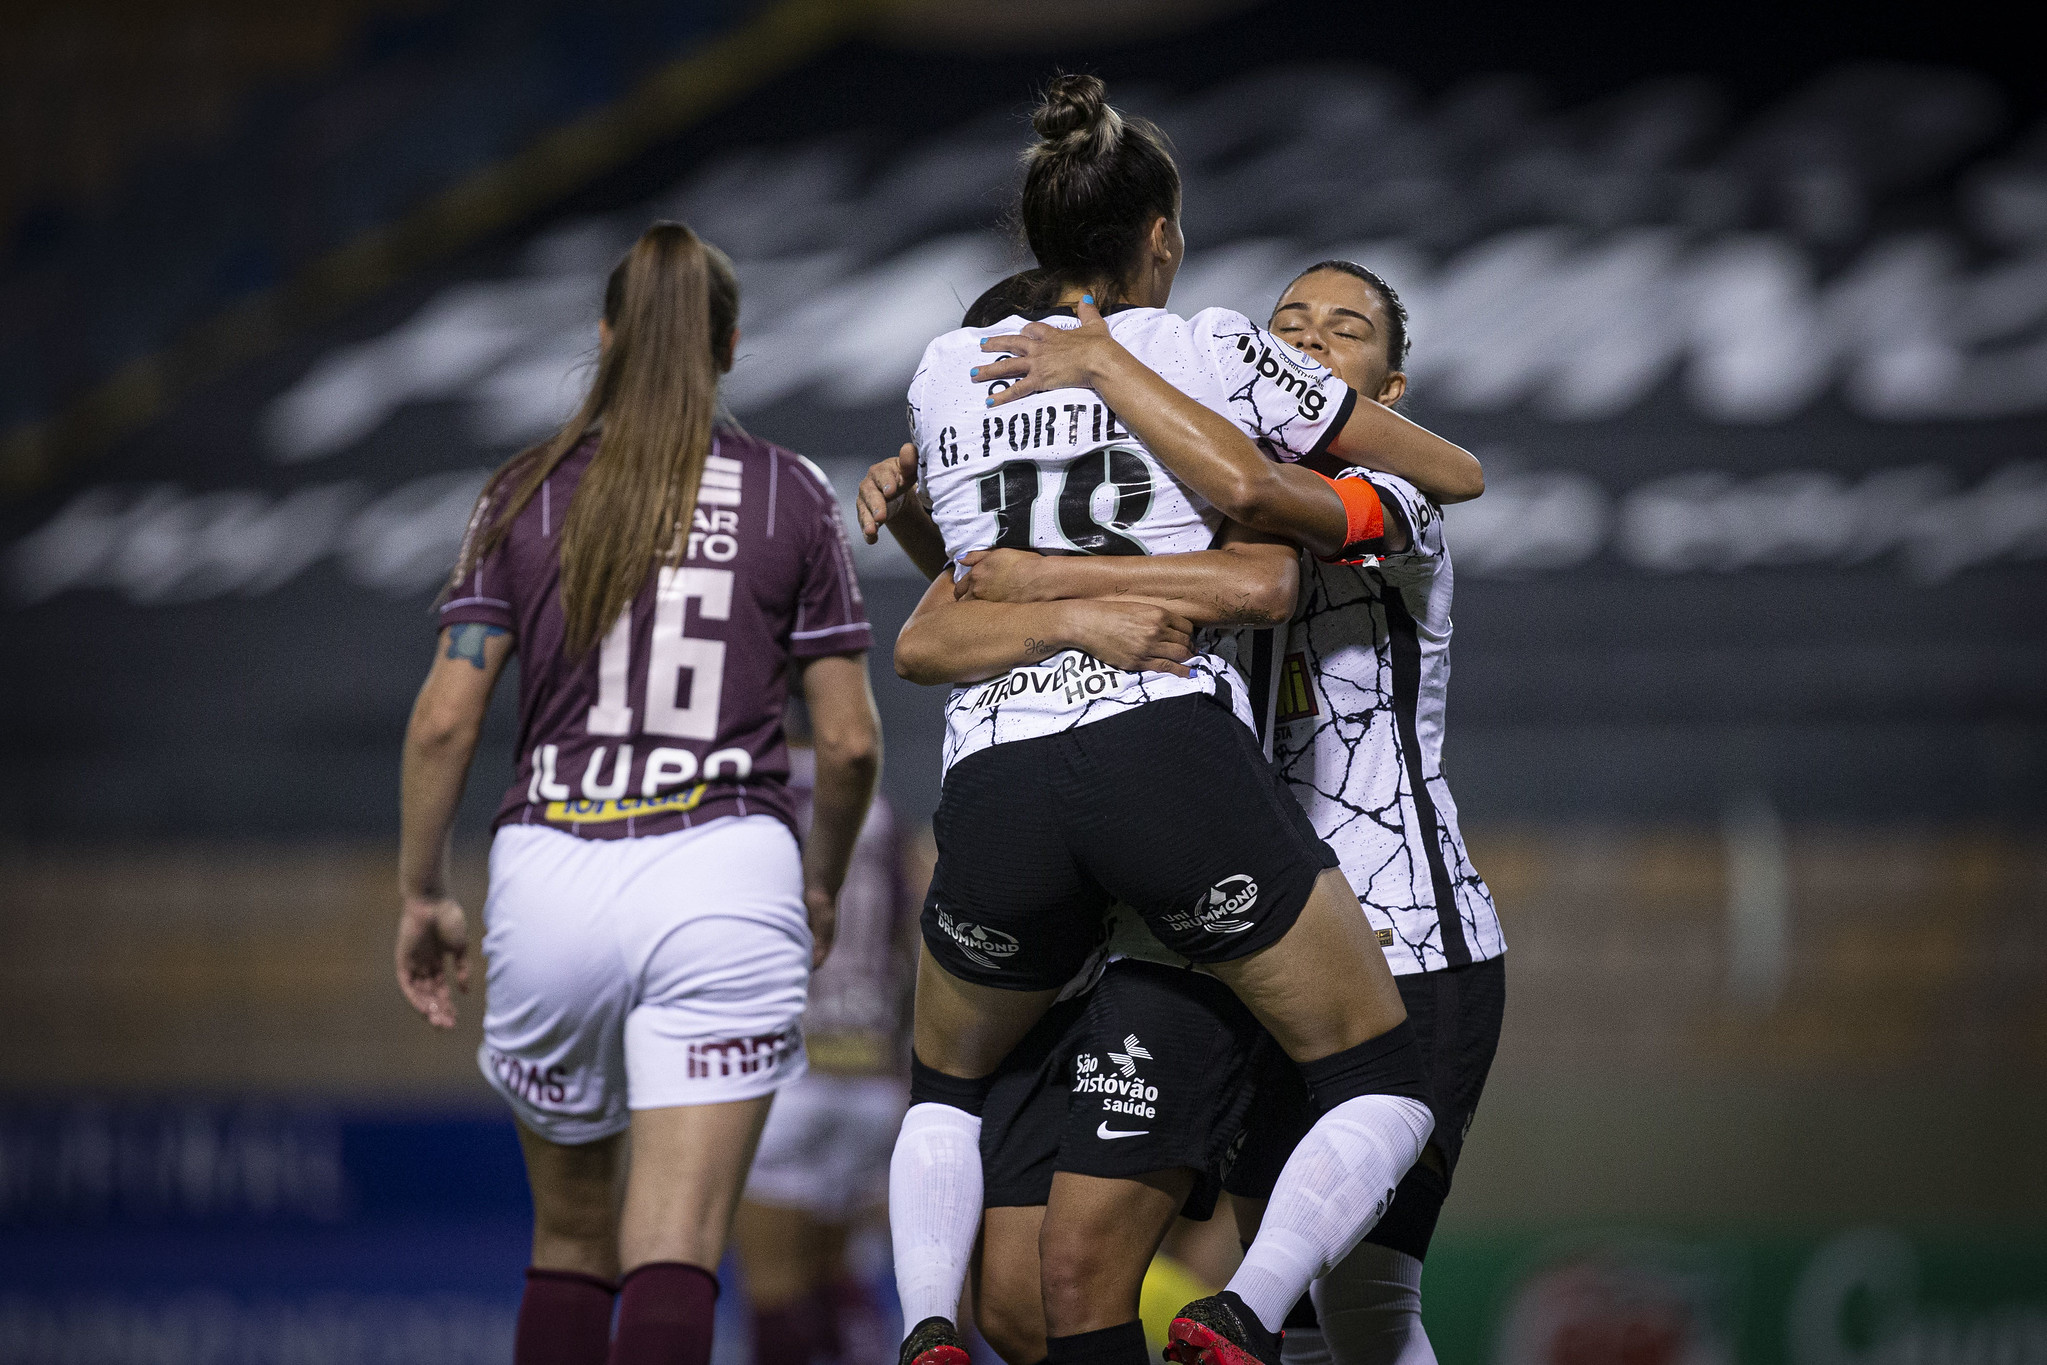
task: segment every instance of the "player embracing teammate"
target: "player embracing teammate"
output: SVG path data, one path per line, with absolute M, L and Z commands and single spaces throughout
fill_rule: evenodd
M 717 1269 L 773 1092 L 803 1074 L 805 987 L 831 945 L 835 904 L 879 771 L 879 729 L 864 667 L 870 633 L 831 491 L 814 465 L 717 420 L 717 386 L 737 344 L 738 286 L 728 260 L 680 223 L 656 223 L 609 277 L 596 373 L 584 404 L 553 439 L 511 460 L 483 490 L 440 612 L 441 648 L 415 707 L 405 742 L 397 970 L 406 998 L 436 1027 L 451 1027 L 468 972 L 466 917 L 446 886 L 449 833 L 493 684 L 513 653 L 520 658 L 518 771 L 496 817 L 484 918 L 490 989 L 479 1065 L 516 1115 L 535 1206 L 534 1246 L 514 1342 L 518 1365 L 701 1365 L 709 1359 Z M 810 831 L 799 849 L 782 716 L 792 683 L 806 700 L 817 754 Z
M 1001 1062 L 1102 947 L 1111 904 L 1126 905 L 1166 951 L 1204 967 L 1230 988 L 1300 1068 L 1307 1130 L 1277 1176 L 1265 1224 L 1228 1292 L 1187 1306 L 1174 1326 L 1175 1353 L 1189 1361 L 1273 1359 L 1273 1330 L 1314 1278 L 1344 1259 L 1378 1218 L 1432 1133 L 1429 1083 L 1384 956 L 1333 854 L 1268 767 L 1253 728 L 1261 702 L 1225 648 L 1189 634 L 1191 615 L 1162 611 L 990 616 L 941 580 L 918 611 L 968 626 L 942 632 L 944 661 L 924 669 L 898 649 L 898 670 L 967 682 L 950 697 L 936 874 L 925 911 L 911 1100 L 892 1166 L 891 1214 L 906 1322 L 905 1365 L 952 1365 L 964 1359 L 953 1322 L 982 1205 L 981 1115 Z M 1371 484 L 1264 460 L 1260 446 L 1299 459 L 1364 460 L 1409 473 L 1447 498 L 1478 491 L 1475 460 L 1350 390 L 1337 376 L 1226 309 L 1182 319 L 1162 310 L 1181 257 L 1178 174 L 1156 129 L 1110 110 L 1093 78 L 1061 77 L 1037 113 L 1020 215 L 1040 267 L 1026 283 L 1037 319 L 1103 300 L 1104 328 L 1132 362 L 1133 399 L 1157 389 L 1143 430 L 1104 386 L 1032 384 L 1030 403 L 997 405 L 997 395 L 1031 370 L 1028 358 L 978 368 L 980 337 L 957 331 L 932 343 L 910 391 L 920 492 L 950 561 L 999 547 L 1134 561 L 1173 579 L 1145 596 L 1212 589 L 1213 573 L 1175 578 L 1177 563 L 1213 551 L 1274 593 L 1230 623 L 1289 615 L 1297 587 L 1291 535 L 1321 552 L 1353 558 L 1386 547 L 1389 523 Z M 1042 1230 L 1048 1358 L 1056 1365 L 1140 1361 L 1147 1353 L 1136 1316 L 1090 1293 L 1073 1263 L 1119 1190 L 1069 1183 L 1070 1200 L 1055 1191 Z
M 1167 668 L 1184 656 L 1190 626 L 1279 620 L 1279 628 L 1244 632 L 1239 651 L 1281 772 L 1341 861 L 1394 971 L 1426 1057 L 1435 1133 L 1370 1237 L 1314 1283 L 1331 1347 L 1345 1365 L 1430 1359 L 1419 1313 L 1419 1268 L 1496 1044 L 1503 1000 L 1502 941 L 1489 895 L 1465 854 L 1440 764 L 1451 578 L 1439 511 L 1406 480 L 1312 461 L 1340 478 L 1323 499 L 1289 497 L 1301 480 L 1213 426 L 1195 402 L 1141 365 L 1083 303 L 1078 331 L 1037 324 L 986 346 L 1026 357 L 980 370 L 1009 386 L 994 407 L 1029 406 L 1048 388 L 1093 387 L 1176 473 L 1237 515 L 1330 556 L 1306 561 L 1294 616 L 1293 586 L 1247 566 L 1234 545 L 1164 559 L 1076 559 L 995 550 L 972 554 L 961 581 L 936 584 L 899 645 L 927 681 L 960 681 L 967 667 L 1022 661 L 1042 639 L 1065 639 Z M 1112 965 L 1083 1011 L 1070 1005 L 1004 1064 L 984 1135 L 989 1205 L 976 1299 L 985 1333 L 1017 1365 L 1042 1355 L 1046 1311 L 1063 1296 L 1102 1322 L 1133 1312 L 1142 1271 L 1174 1211 L 1203 1216 L 1218 1184 L 1229 1184 L 1248 1235 L 1308 1109 L 1298 1082 L 1274 1074 L 1276 1047 L 1211 980 L 1156 964 L 1158 945 L 1120 925 L 1115 947 L 1134 956 Z M 1272 332 L 1379 404 L 1394 404 L 1405 388 L 1406 313 L 1380 278 L 1350 262 L 1323 262 L 1303 272 L 1274 309 Z M 863 522 L 885 521 L 930 573 L 944 556 L 907 489 L 915 471 L 891 461 L 875 466 L 862 490 Z M 1416 430 L 1379 408 L 1374 466 L 1391 452 L 1441 502 L 1475 494 L 1456 461 L 1429 460 Z M 1311 1304 L 1260 1294 L 1255 1352 L 1267 1356 L 1284 1317 L 1288 1361 L 1312 1362 L 1324 1349 Z M 1134 1121 L 1092 1092 L 1111 1067 L 1162 1092 L 1154 1116 Z M 969 322 L 989 327 L 1030 282 L 1018 278 L 990 290 Z M 1055 1216 L 1077 1191 L 1091 1200 L 1095 1225 L 1076 1239 Z

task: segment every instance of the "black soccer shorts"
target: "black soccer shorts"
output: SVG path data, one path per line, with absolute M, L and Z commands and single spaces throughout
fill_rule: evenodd
M 1047 1202 L 1055 1170 L 1106 1178 L 1133 1178 L 1157 1171 L 1192 1169 L 1197 1180 L 1181 1212 L 1189 1218 L 1206 1219 L 1262 1096 L 1265 1077 L 1301 1084 L 1285 1054 L 1225 985 L 1190 969 L 1124 958 L 1112 963 L 1078 1010 L 1064 1002 L 1005 1060 L 983 1108 L 982 1142 L 985 1206 L 1038 1205 Z
M 1266 760 L 1252 732 L 1211 696 L 1189 695 L 1144 705 L 1128 713 L 1058 733 L 995 745 L 956 763 L 947 774 L 934 824 L 939 856 L 922 917 L 923 938 L 941 967 L 961 979 L 996 988 L 1043 991 L 1068 984 L 1103 939 L 1106 910 L 1117 899 L 1136 910 L 1165 947 L 1195 962 L 1212 963 L 1246 957 L 1279 940 L 1292 927 L 1322 871 L 1338 863 Z
M 1422 1056 L 1435 1124 L 1430 1143 L 1444 1167 L 1440 1172 L 1419 1161 L 1397 1187 L 1393 1203 L 1365 1240 L 1424 1259 L 1496 1052 L 1504 1013 L 1505 955 L 1479 962 L 1395 977 Z M 1226 1174 L 1225 1187 L 1231 1194 L 1258 1199 L 1268 1198 L 1286 1160 L 1316 1118 L 1304 1083 L 1290 1062 L 1268 1075 L 1240 1157 Z

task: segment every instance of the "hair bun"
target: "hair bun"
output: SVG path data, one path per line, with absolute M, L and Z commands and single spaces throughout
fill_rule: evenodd
M 1047 88 L 1041 103 L 1033 113 L 1032 124 L 1041 139 L 1051 142 L 1075 135 L 1089 136 L 1118 118 L 1107 102 L 1104 83 L 1096 75 L 1068 74 L 1055 77 Z

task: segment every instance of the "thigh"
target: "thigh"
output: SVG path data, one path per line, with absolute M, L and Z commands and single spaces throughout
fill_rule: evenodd
M 915 1055 L 927 1066 L 955 1077 L 976 1078 L 990 1075 L 1041 1019 L 1059 994 L 1056 989 L 1025 991 L 987 986 L 957 978 L 937 962 L 927 942 L 920 954 L 913 1017 Z
M 1341 872 L 1331 867 L 1317 881 L 1308 901 L 1283 939 L 1250 956 L 1213 965 L 1214 974 L 1232 988 L 1296 1063 L 1321 1059 L 1389 1031 L 1406 1018 L 1405 1007 L 1370 926 Z
M 800 1024 L 808 984 L 811 941 L 803 911 L 799 854 L 787 827 L 764 816 L 719 821 L 657 852 L 620 891 L 623 950 L 638 976 L 638 999 L 626 1020 L 624 1034 L 630 1108 L 637 1110 L 724 1103 L 764 1096 L 803 1074 L 806 1065 Z
M 622 1031 L 635 986 L 619 955 L 610 916 L 613 887 L 632 851 L 620 842 L 588 841 L 548 828 L 510 827 L 499 831 L 492 844 L 489 891 L 484 909 L 487 994 L 479 1065 L 523 1125 L 552 1142 L 573 1147 L 615 1135 L 627 1126 L 627 1082 Z
M 1023 992 L 1062 988 L 1080 972 L 1104 936 L 1107 898 L 1081 868 L 1067 842 L 1068 806 L 1060 779 L 1060 735 L 999 744 L 956 763 L 946 776 L 934 825 L 938 856 L 920 924 L 926 949 L 950 976 L 977 986 Z
M 1075 751 L 1073 837 L 1085 870 L 1109 892 L 1135 909 L 1167 949 L 1207 965 L 1257 954 L 1286 935 L 1325 868 L 1336 866 L 1336 857 L 1314 833 L 1298 803 L 1280 787 L 1251 732 L 1226 709 L 1208 697 L 1188 696 L 1146 705 L 1133 713 L 1090 725 L 1060 737 Z
M 630 1162 L 620 1232 L 621 1265 L 625 1272 L 654 1261 L 680 1261 L 714 1270 L 722 1258 L 740 1195 L 772 1097 L 767 1094 L 728 1102 L 636 1110 L 632 1113 Z

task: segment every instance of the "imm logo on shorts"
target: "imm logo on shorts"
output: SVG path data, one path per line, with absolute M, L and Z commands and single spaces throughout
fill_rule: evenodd
M 689 1044 L 686 1055 L 687 1077 L 693 1079 L 720 1078 L 769 1071 L 783 1064 L 795 1054 L 801 1043 L 801 1029 L 795 1025 L 787 1029 L 771 1033 L 736 1038 L 701 1040 Z

